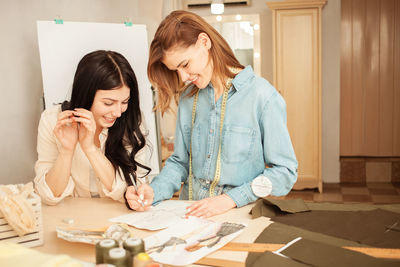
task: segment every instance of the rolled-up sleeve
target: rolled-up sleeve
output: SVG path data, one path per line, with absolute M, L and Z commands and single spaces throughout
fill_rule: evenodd
M 48 172 L 54 165 L 59 153 L 56 142 L 55 137 L 53 133 L 53 129 L 55 124 L 52 120 L 53 117 L 51 113 L 56 110 L 52 108 L 43 112 L 40 120 L 38 130 L 37 145 L 38 159 L 35 164 L 35 173 L 36 175 L 34 179 L 35 189 L 40 196 L 43 202 L 50 205 L 54 205 L 56 204 L 66 197 L 73 194 L 74 189 L 75 185 L 71 176 L 69 179 L 67 186 L 64 191 L 59 197 L 55 197 L 53 193 L 49 187 L 46 182 L 45 177 Z
M 101 188 L 105 196 L 112 198 L 114 200 L 121 201 L 119 202 L 124 202 L 124 200 L 123 196 L 126 190 L 127 185 L 122 171 L 120 168 L 119 171 L 116 171 L 115 178 L 112 185 L 111 191 L 107 190 L 105 186 L 104 185 L 100 183 L 101 184 Z

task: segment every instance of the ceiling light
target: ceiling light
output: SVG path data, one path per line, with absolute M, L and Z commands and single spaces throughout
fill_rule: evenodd
M 224 5 L 223 0 L 213 0 L 211 3 L 211 13 L 214 14 L 223 14 L 224 12 Z

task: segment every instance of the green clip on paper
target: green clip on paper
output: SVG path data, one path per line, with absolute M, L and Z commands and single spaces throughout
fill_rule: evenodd
M 125 26 L 129 27 L 133 25 L 133 23 L 131 22 L 124 22 Z
M 61 19 L 54 19 L 55 23 L 58 24 L 63 24 L 63 20 Z

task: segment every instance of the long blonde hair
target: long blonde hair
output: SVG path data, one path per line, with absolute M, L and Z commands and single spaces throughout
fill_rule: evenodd
M 205 33 L 209 36 L 212 45 L 209 51 L 213 65 L 213 73 L 218 77 L 228 77 L 232 78 L 236 75 L 230 71 L 229 67 L 240 68 L 244 68 L 236 58 L 231 48 L 222 36 L 210 25 L 201 17 L 191 12 L 179 10 L 172 12 L 162 21 L 157 30 L 150 47 L 148 67 L 147 71 L 149 79 L 158 92 L 158 96 L 156 108 L 163 113 L 169 108 L 171 99 L 177 100 L 182 92 L 187 88 L 176 71 L 169 70 L 162 62 L 165 52 L 176 46 L 180 46 L 185 48 L 195 44 L 200 33 Z M 193 89 L 189 96 L 195 94 L 199 88 L 193 85 Z

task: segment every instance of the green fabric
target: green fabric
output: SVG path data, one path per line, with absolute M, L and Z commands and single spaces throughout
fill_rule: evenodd
M 282 244 L 286 244 L 296 238 L 300 237 L 311 240 L 337 246 L 345 246 L 364 247 L 368 247 L 352 241 L 351 241 L 338 238 L 302 229 L 297 227 L 289 226 L 284 224 L 278 223 L 273 223 L 266 227 L 263 231 L 257 238 L 254 243 L 265 243 Z M 257 262 L 255 261 L 265 253 L 249 253 L 246 262 L 246 266 L 253 266 L 252 263 Z
M 274 221 L 325 234 L 355 241 L 364 244 L 376 247 L 389 248 L 400 248 L 400 232 L 396 229 L 400 222 L 400 204 L 384 205 L 358 204 L 315 203 L 306 203 L 301 199 L 281 200 L 266 198 L 257 201 L 251 212 L 253 219 L 262 216 L 271 218 Z
M 253 218 L 264 216 L 271 218 L 278 215 L 304 212 L 307 208 L 312 211 L 319 211 L 323 210 L 328 211 L 365 211 L 374 210 L 378 208 L 396 213 L 400 213 L 400 204 L 381 205 L 361 204 L 347 204 L 325 203 L 306 203 L 302 200 L 277 200 L 267 199 L 259 199 L 256 203 L 251 212 Z M 257 243 L 266 243 L 285 244 L 298 237 L 308 240 L 298 244 L 310 244 L 312 243 L 318 247 L 322 247 L 329 248 L 326 256 L 321 258 L 322 261 L 332 258 L 335 259 L 329 252 L 330 250 L 348 255 L 347 250 L 340 248 L 344 246 L 363 247 L 369 247 L 356 242 L 311 231 L 296 227 L 274 222 L 263 231 L 255 241 Z M 299 264 L 299 259 L 295 260 L 288 260 L 275 264 L 270 264 L 276 255 L 270 252 L 264 253 L 249 253 L 246 262 L 246 266 L 258 267 L 265 266 L 298 266 L 288 264 Z M 399 261 L 390 261 L 378 259 L 369 256 L 361 258 L 359 263 L 353 263 L 347 266 L 400 266 Z M 390 234 L 398 229 L 399 225 L 387 225 L 392 229 L 388 231 Z M 308 249 L 313 257 L 318 253 L 314 248 L 302 246 Z M 326 266 L 324 262 L 314 262 L 313 266 Z M 335 267 L 342 266 L 338 261 L 333 261 Z M 377 265 L 364 265 L 364 260 L 368 263 Z M 301 252 L 302 255 L 307 255 L 307 252 Z M 292 250 L 284 250 L 287 252 Z
M 285 244 L 289 242 L 298 237 L 301 237 L 306 239 L 324 243 L 337 246 L 367 247 L 370 246 L 360 244 L 356 242 L 335 237 L 323 234 L 310 231 L 300 228 L 279 223 L 275 222 L 264 229 L 262 233 L 259 235 L 255 241 L 255 243 L 266 243 L 281 244 Z
M 348 211 L 355 211 L 370 210 L 379 209 L 377 208 L 384 210 L 397 213 L 400 213 L 400 204 L 389 204 L 381 205 L 371 204 L 355 203 L 351 204 L 347 203 L 346 204 L 336 203 L 319 203 L 307 202 L 306 204 L 312 211 L 317 210 L 327 210 Z
M 288 214 L 281 216 L 271 217 L 272 221 L 294 226 L 311 231 L 325 234 L 331 236 L 354 241 L 374 247 L 385 248 L 400 248 L 400 232 L 390 227 L 400 222 L 400 214 L 380 209 L 373 210 L 353 211 L 330 211 L 316 210 L 311 212 L 305 213 Z
M 343 246 L 360 247 L 369 247 L 355 242 L 326 235 L 279 223 L 273 223 L 266 228 L 265 228 L 255 241 L 255 243 L 263 243 L 286 244 L 294 239 L 298 237 L 302 237 L 302 240 L 298 241 L 307 240 L 308 244 L 318 244 L 319 247 L 324 247 L 325 252 L 325 257 L 320 258 L 319 260 L 325 260 L 329 263 L 330 259 L 338 256 L 332 256 L 335 253 L 346 256 L 348 250 L 342 249 Z M 291 266 L 293 259 L 307 265 L 320 266 L 328 266 L 323 263 L 319 265 L 311 259 L 307 259 L 296 257 L 292 259 L 290 264 L 282 260 L 282 264 L 276 265 L 270 265 L 268 261 L 270 256 L 263 255 L 271 252 L 265 252 L 263 253 L 249 253 L 249 254 L 246 260 L 246 267 L 273 266 Z M 363 256 L 361 260 L 358 255 L 355 259 L 360 260 L 360 264 L 353 262 L 353 265 L 346 265 L 349 266 L 400 266 L 400 262 L 380 259 L 376 259 L 372 257 L 367 256 L 367 261 Z M 304 245 L 299 249 L 301 254 L 306 256 L 311 255 L 317 257 L 322 253 L 310 246 Z M 280 253 L 287 255 L 288 249 L 295 245 L 297 242 Z M 378 265 L 363 265 L 364 260 Z M 334 267 L 345 266 L 338 263 Z M 335 252 L 337 248 L 340 252 Z M 330 254 L 330 250 L 332 250 L 332 254 Z M 301 251 L 302 248 L 305 252 Z
M 286 200 L 276 199 L 270 199 L 266 198 L 262 201 L 266 204 L 271 203 L 269 204 L 274 205 L 278 207 L 281 211 L 291 213 L 296 213 L 300 212 L 311 211 L 310 210 L 306 204 L 302 199 L 290 199 Z
M 377 208 L 393 212 L 400 213 L 400 204 L 377 205 L 367 204 L 349 204 L 327 203 L 321 203 L 305 202 L 301 199 L 280 200 L 269 198 L 262 198 L 257 200 L 255 205 L 250 212 L 253 219 L 263 216 L 271 218 L 276 216 L 280 214 L 291 213 L 303 212 L 309 210 L 313 211 L 316 210 L 354 211 L 371 210 L 377 209 Z
M 381 259 L 369 256 L 359 252 L 353 251 L 339 247 L 305 239 L 301 239 L 280 252 L 284 255 L 290 258 L 313 266 L 326 267 L 338 267 L 336 266 L 347 267 L 359 266 L 366 267 L 384 267 L 399 266 L 400 262 L 391 260 Z
M 286 200 L 266 198 L 262 198 L 257 200 L 255 205 L 250 212 L 252 215 L 252 219 L 257 218 L 261 216 L 269 217 L 273 217 L 279 214 L 294 213 L 310 211 L 306 203 L 301 199 L 294 199 Z

